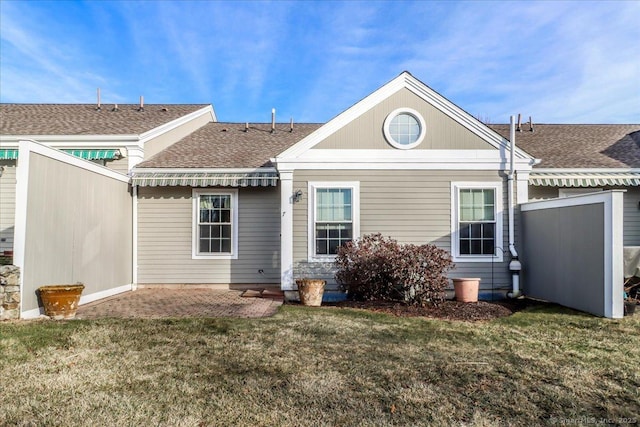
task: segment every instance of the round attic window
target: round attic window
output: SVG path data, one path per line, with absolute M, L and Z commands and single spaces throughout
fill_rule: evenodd
M 412 109 L 405 108 L 401 108 L 391 112 L 385 120 L 383 128 L 385 139 L 393 146 L 400 149 L 410 149 L 415 147 L 421 143 L 425 136 L 426 130 L 424 120 L 418 112 Z

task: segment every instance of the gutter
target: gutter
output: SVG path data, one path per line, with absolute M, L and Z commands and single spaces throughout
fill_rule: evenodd
M 509 250 L 512 258 L 509 264 L 509 269 L 512 275 L 512 291 L 506 294 L 510 298 L 517 298 L 521 296 L 519 284 L 519 277 L 522 266 L 518 258 L 518 254 L 515 245 L 515 234 L 514 225 L 515 221 L 514 214 L 514 188 L 513 190 L 515 171 L 514 164 L 515 142 L 515 115 L 510 116 L 510 167 L 508 177 L 508 214 Z

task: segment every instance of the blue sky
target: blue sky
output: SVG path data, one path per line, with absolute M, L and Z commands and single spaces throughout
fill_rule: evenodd
M 510 114 L 521 113 L 539 123 L 640 123 L 640 2 L 553 1 L 383 2 L 378 1 L 312 2 L 141 1 L 31 2 L 0 0 L 0 102 L 93 103 L 100 86 L 103 103 L 136 103 L 143 94 L 147 103 L 212 103 L 220 121 L 269 122 L 271 108 L 277 108 L 278 121 L 325 122 L 406 70 L 474 116 L 493 123 L 506 123 Z

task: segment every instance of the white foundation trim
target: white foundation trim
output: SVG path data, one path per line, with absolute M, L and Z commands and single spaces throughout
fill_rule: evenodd
M 79 305 L 83 305 L 102 299 L 122 293 L 133 290 L 133 284 L 126 284 L 118 287 L 81 296 Z

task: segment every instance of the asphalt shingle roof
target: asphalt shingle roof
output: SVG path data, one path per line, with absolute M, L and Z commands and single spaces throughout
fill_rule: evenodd
M 209 104 L 145 104 L 144 111 L 139 111 L 139 104 L 118 104 L 118 111 L 113 111 L 114 104 L 103 104 L 101 110 L 97 112 L 95 104 L 0 104 L 0 135 L 110 135 L 141 134 L 183 116 L 203 108 Z
M 522 132 L 516 132 L 516 145 L 526 152 L 534 157 L 542 160 L 537 168 L 585 168 L 589 169 L 606 168 L 640 168 L 640 124 L 534 124 L 534 132 L 529 131 L 529 124 L 522 124 Z M 505 138 L 509 139 L 509 125 L 502 124 L 488 125 Z
M 269 159 L 274 157 L 293 145 L 320 127 L 322 124 L 295 124 L 291 133 L 289 124 L 277 124 L 275 132 L 271 133 L 271 124 L 249 124 L 249 129 L 245 133 L 245 124 L 212 122 L 207 124 L 154 156 L 138 165 L 137 168 L 255 168 L 272 166 Z

